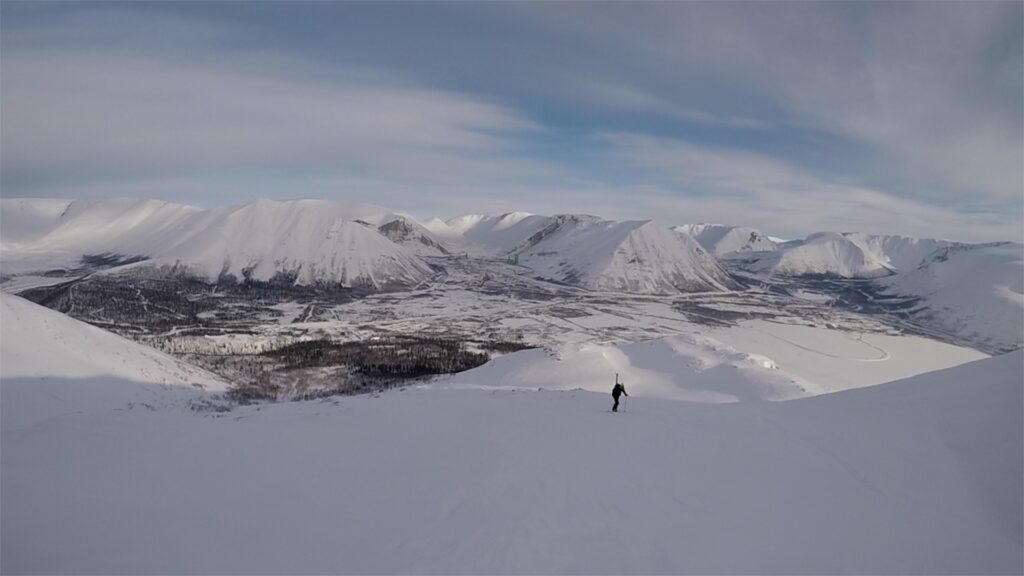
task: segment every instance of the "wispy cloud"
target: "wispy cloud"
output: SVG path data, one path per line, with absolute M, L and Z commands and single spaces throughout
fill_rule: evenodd
M 619 111 L 644 112 L 693 123 L 724 126 L 741 129 L 762 130 L 772 127 L 772 123 L 762 119 L 725 114 L 718 114 L 680 104 L 664 97 L 645 92 L 631 85 L 580 78 L 575 81 L 575 87 L 590 101 Z
M 951 3 L 185 3 L 132 4 L 2 3 L 0 128 L 3 194 L 85 196 L 112 195 L 156 196 L 202 204 L 266 196 L 350 197 L 426 214 L 521 209 L 540 212 L 583 211 L 614 218 L 660 218 L 668 223 L 713 220 L 757 225 L 772 233 L 799 235 L 818 229 L 855 229 L 971 239 L 1020 239 L 1024 232 L 1024 82 L 1021 77 L 1024 9 L 1019 2 Z
M 513 148 L 515 135 L 540 130 L 538 125 L 516 110 L 467 95 L 409 86 L 338 82 L 297 81 L 286 76 L 232 71 L 213 66 L 176 63 L 115 53 L 65 54 L 55 63 L 47 52 L 23 52 L 4 60 L 4 173 L 24 182 L 38 175 L 63 175 L 71 179 L 108 179 L 250 170 L 326 170 L 356 173 L 387 172 L 391 174 L 427 178 L 467 172 L 487 173 Z M 509 169 L 530 171 L 535 168 L 524 162 L 501 160 Z
M 680 140 L 622 133 L 601 135 L 614 157 L 646 173 L 646 183 L 629 191 L 633 203 L 663 220 L 681 223 L 714 222 L 753 225 L 771 233 L 796 237 L 818 230 L 857 231 L 925 237 L 946 236 L 953 230 L 957 241 L 992 241 L 1018 238 L 1023 225 L 1020 213 L 965 213 L 887 194 L 880 191 L 824 178 L 793 165 L 759 154 L 737 150 L 699 146 Z
M 874 178 L 887 180 L 904 195 L 927 201 L 950 202 L 970 195 L 972 203 L 1017 206 L 1024 191 L 1024 132 L 1020 102 L 1024 96 L 1021 44 L 1024 9 L 1020 2 L 905 3 L 657 3 L 640 6 L 604 5 L 597 10 L 577 4 L 547 4 L 522 10 L 519 17 L 573 39 L 564 41 L 635 66 L 613 66 L 619 79 L 604 77 L 605 84 L 630 86 L 620 93 L 621 100 L 670 110 L 666 103 L 710 114 L 713 118 L 752 117 L 743 110 L 755 109 L 774 114 L 773 123 L 802 130 L 812 136 L 828 136 L 856 146 L 858 168 Z M 658 101 L 644 97 L 657 87 Z M 762 147 L 762 153 L 779 154 Z

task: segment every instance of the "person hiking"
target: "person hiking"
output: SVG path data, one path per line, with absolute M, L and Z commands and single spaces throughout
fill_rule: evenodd
M 612 409 L 613 413 L 618 411 L 619 401 L 620 395 L 624 395 L 628 397 L 628 393 L 626 393 L 625 388 L 623 383 L 618 382 L 618 374 L 616 374 L 616 382 L 612 390 L 612 394 L 614 402 Z

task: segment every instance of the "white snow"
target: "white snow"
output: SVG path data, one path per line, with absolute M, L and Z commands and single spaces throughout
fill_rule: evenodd
M 32 241 L 37 239 L 56 226 L 59 219 L 73 201 L 62 199 L 50 199 L 35 198 L 31 199 L 0 199 L 1 206 L 0 215 L 0 247 Z
M 718 257 L 755 252 L 766 252 L 773 251 L 778 249 L 777 243 L 759 230 L 747 227 L 717 224 L 689 224 L 672 227 L 673 231 L 690 235 L 697 240 L 704 249 Z
M 748 400 L 784 400 L 879 384 L 984 358 L 982 353 L 920 337 L 856 333 L 825 328 L 760 321 L 745 321 L 736 326 L 695 330 L 690 333 L 633 343 L 612 345 L 591 343 L 566 344 L 553 350 L 536 349 L 500 357 L 483 366 L 437 381 L 438 386 L 461 388 L 535 389 L 605 391 L 608 387 L 608 375 L 617 373 L 630 385 L 630 390 L 647 397 L 698 402 L 732 402 Z
M 946 240 L 913 238 L 895 235 L 873 235 L 858 233 L 851 233 L 845 235 L 879 259 L 885 261 L 888 267 L 899 272 L 903 272 L 913 270 L 921 264 L 930 256 L 938 251 L 959 244 Z
M 918 268 L 906 273 L 879 281 L 892 294 L 921 297 L 916 309 L 918 319 L 971 342 L 1011 348 L 1024 346 L 1024 245 L 1012 243 L 993 245 L 961 245 L 948 247 L 936 253 Z
M 296 283 L 338 282 L 344 285 L 369 285 L 375 287 L 418 284 L 432 276 L 432 271 L 416 256 L 379 233 L 370 224 L 356 223 L 357 216 L 369 216 L 358 208 L 319 201 L 296 201 L 284 203 L 262 200 L 233 209 L 213 211 L 204 226 L 180 246 L 136 267 L 180 265 L 208 280 L 216 280 L 222 273 L 231 274 L 240 280 L 246 275 L 258 280 L 270 280 L 276 273 L 296 273 Z
M 10 294 L 0 294 L 0 367 L 2 371 L 3 425 L 28 426 L 70 414 L 91 413 L 105 414 L 112 409 L 121 409 L 132 403 L 156 405 L 179 403 L 200 396 L 200 391 L 223 392 L 228 385 L 218 377 L 160 352 Z
M 622 414 L 609 414 L 610 395 L 584 391 L 410 390 L 322 401 L 242 408 L 222 416 L 144 409 L 63 414 L 39 426 L 9 418 L 25 407 L 3 381 L 1 570 L 5 573 L 562 573 L 566 574 L 797 573 L 1020 573 L 1022 568 L 1022 351 L 881 386 L 780 403 L 751 402 L 721 405 L 667 401 L 633 387 Z
M 888 265 L 887 261 L 858 244 L 855 240 L 846 235 L 832 232 L 822 232 L 810 236 L 802 242 L 786 246 L 775 252 L 769 253 L 746 267 L 752 271 L 794 276 L 803 275 L 827 275 L 851 278 L 871 278 L 891 274 L 893 270 Z
M 421 224 L 432 234 L 439 239 L 457 236 L 459 234 L 449 226 L 445 221 L 435 217 L 424 220 Z
M 778 247 L 779 251 L 761 256 L 754 263 L 747 265 L 749 270 L 786 275 L 828 275 L 851 278 L 874 278 L 914 269 L 938 250 L 959 244 L 946 240 L 922 239 L 891 235 L 874 235 L 859 233 L 820 232 L 809 236 L 804 240 L 787 243 Z
M 171 265 L 214 281 L 224 272 L 241 279 L 245 273 L 258 280 L 267 280 L 279 273 L 294 275 L 298 284 L 325 282 L 378 287 L 419 284 L 434 274 L 415 254 L 425 245 L 413 237 L 412 248 L 399 245 L 377 233 L 377 227 L 402 217 L 417 234 L 430 238 L 430 233 L 411 218 L 380 207 L 357 203 L 314 200 L 275 201 L 262 199 L 247 204 L 207 210 L 153 200 L 117 199 L 69 202 L 58 218 L 51 217 L 59 203 L 29 199 L 3 199 L 0 209 L 5 215 L 0 263 L 5 273 L 12 274 L 55 268 L 79 266 L 82 255 L 109 253 L 150 258 L 133 266 L 138 270 Z M 14 226 L 9 237 L 6 222 L 28 212 L 44 214 L 22 227 Z
M 540 276 L 592 289 L 638 293 L 666 293 L 728 290 L 737 286 L 726 271 L 689 236 L 676 234 L 649 221 L 614 222 L 581 215 L 562 215 L 553 218 L 548 225 L 512 250 L 518 257 L 518 263 L 531 268 Z
M 481 215 L 467 215 L 451 219 L 447 222 L 451 229 L 473 245 L 468 246 L 472 251 L 479 252 L 483 249 L 499 254 L 509 251 L 549 224 L 553 217 L 528 214 L 524 212 L 514 212 L 497 216 Z
M 587 573 L 1024 573 L 1024 350 L 997 356 L 899 332 L 878 317 L 815 307 L 826 299 L 808 287 L 799 299 L 763 291 L 650 296 L 595 291 L 671 292 L 680 288 L 729 289 L 730 278 L 693 238 L 646 222 L 612 222 L 589 216 L 509 214 L 409 224 L 400 241 L 438 237 L 488 250 L 493 257 L 450 268 L 447 283 L 425 286 L 406 299 L 380 295 L 337 306 L 328 319 L 256 333 L 176 340 L 175 345 L 205 350 L 259 351 L 284 342 L 284 329 L 353 337 L 378 331 L 472 334 L 559 344 L 506 355 L 471 371 L 380 394 L 217 410 L 226 382 L 179 360 L 6 293 L 0 299 L 0 573 Z M 208 210 L 153 201 L 4 201 L 0 258 L 5 276 L 41 264 L 75 266 L 83 254 L 117 253 L 150 257 L 132 267 L 181 266 L 211 278 L 223 273 L 267 278 L 284 270 L 301 282 L 416 283 L 433 274 L 411 247 L 382 236 L 377 227 L 405 216 L 372 206 L 317 201 L 265 202 Z M 762 272 L 877 277 L 894 294 L 921 298 L 915 314 L 970 342 L 1021 347 L 1024 330 L 1024 248 L 1019 244 L 969 246 L 940 241 L 848 234 L 819 234 L 759 259 Z M 530 269 L 539 276 L 592 289 L 567 288 L 555 298 L 527 301 L 459 286 L 477 273 L 530 287 L 546 283 L 517 276 Z M 616 372 L 628 386 L 622 414 L 611 414 L 609 393 Z M 26 274 L 5 283 L 5 289 L 51 281 Z M 284 322 L 299 316 L 297 304 L 279 304 Z M 494 261 L 511 252 L 521 266 Z
M 460 251 L 495 257 L 512 257 L 520 265 L 529 268 L 539 277 L 591 289 L 645 294 L 727 290 L 739 287 L 725 270 L 688 235 L 679 235 L 647 221 L 610 221 L 583 214 L 565 214 L 544 217 L 519 211 L 496 216 L 472 214 L 450 219 L 446 224 L 452 235 L 447 240 L 461 239 Z

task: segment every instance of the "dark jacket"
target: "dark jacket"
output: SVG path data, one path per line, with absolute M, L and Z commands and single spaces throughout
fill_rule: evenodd
M 616 383 L 612 391 L 613 398 L 617 399 L 620 395 L 624 394 L 624 395 L 628 396 L 622 383 Z

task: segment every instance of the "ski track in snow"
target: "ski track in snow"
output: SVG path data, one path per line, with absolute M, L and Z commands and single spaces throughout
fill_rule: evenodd
M 843 359 L 854 360 L 864 362 L 881 362 L 889 360 L 891 356 L 887 351 L 864 340 L 863 335 L 859 335 L 855 338 L 850 338 L 851 340 L 856 341 L 871 349 L 878 351 L 882 355 L 877 358 L 869 358 L 842 356 L 829 353 L 819 349 L 813 348 L 776 334 L 757 328 L 749 328 L 752 330 L 783 342 L 800 349 L 834 359 Z

